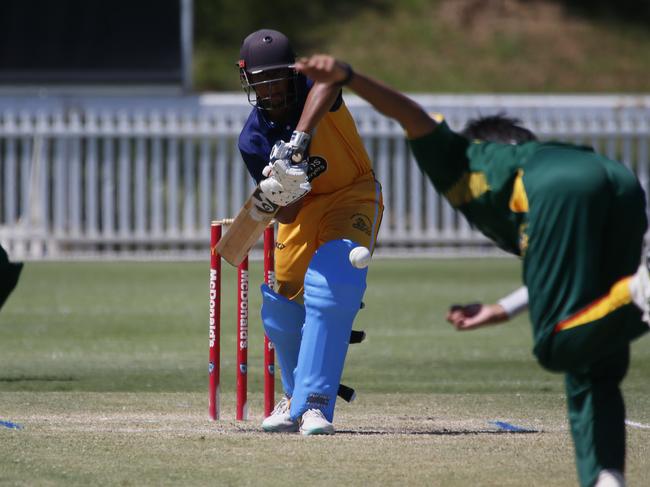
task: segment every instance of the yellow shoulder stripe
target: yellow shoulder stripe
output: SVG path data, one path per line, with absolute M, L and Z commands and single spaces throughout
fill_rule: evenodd
M 529 211 L 528 199 L 523 182 L 523 170 L 519 169 L 513 185 L 513 189 L 509 203 L 509 207 L 511 211 L 519 213 L 525 213 Z
M 470 202 L 491 190 L 484 173 L 480 172 L 466 172 L 461 177 L 450 189 L 446 191 L 444 195 L 448 200 L 452 206 L 457 207 Z

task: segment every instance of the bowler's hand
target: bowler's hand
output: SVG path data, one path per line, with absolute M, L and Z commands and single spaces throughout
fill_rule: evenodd
M 297 61 L 294 66 L 297 71 L 305 75 L 315 81 L 329 84 L 342 83 L 349 79 L 351 72 L 349 65 L 337 60 L 333 57 L 328 55 L 318 54 L 307 58 L 302 58 Z
M 503 307 L 497 304 L 486 305 L 479 303 L 472 303 L 465 305 L 452 305 L 448 311 L 446 317 L 447 321 L 460 331 L 476 329 L 488 325 L 500 323 L 508 320 L 508 316 Z

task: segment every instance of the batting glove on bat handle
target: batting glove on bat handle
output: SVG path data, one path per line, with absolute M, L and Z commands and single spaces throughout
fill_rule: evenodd
M 308 146 L 310 142 L 311 137 L 307 132 L 294 131 L 289 142 L 278 140 L 271 149 L 269 156 L 270 165 L 271 164 L 278 160 L 290 160 L 292 163 L 297 164 L 302 162 L 307 151 Z
M 294 131 L 288 144 L 291 150 L 291 159 L 293 163 L 300 163 L 303 159 L 309 145 L 311 137 L 308 133 L 299 131 Z
M 267 177 L 260 182 L 259 186 L 262 191 L 270 201 L 279 206 L 285 206 L 299 199 L 311 190 L 311 186 L 307 177 L 307 163 L 296 164 L 292 164 L 285 159 L 275 161 L 264 168 L 263 173 Z

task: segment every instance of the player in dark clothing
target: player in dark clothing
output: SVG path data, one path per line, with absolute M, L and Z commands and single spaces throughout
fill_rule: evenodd
M 544 368 L 564 373 L 571 430 L 574 441 L 579 480 L 583 487 L 596 485 L 608 476 L 623 486 L 625 450 L 624 406 L 620 386 L 629 365 L 629 343 L 648 331 L 650 280 L 645 262 L 638 266 L 647 225 L 644 193 L 635 177 L 624 165 L 596 154 L 589 148 L 566 144 L 531 141 L 515 144 L 472 141 L 450 129 L 441 116 L 433 118 L 414 101 L 378 81 L 352 71 L 351 67 L 329 56 L 319 55 L 297 63 L 296 69 L 318 81 L 347 85 L 381 112 L 399 121 L 406 131 L 412 151 L 420 167 L 441 194 L 473 224 L 502 248 L 521 257 L 523 262 L 523 281 L 528 287 L 535 356 Z
M 22 263 L 16 263 L 10 262 L 6 251 L 0 245 L 0 309 L 2 307 L 17 284 L 23 265 Z

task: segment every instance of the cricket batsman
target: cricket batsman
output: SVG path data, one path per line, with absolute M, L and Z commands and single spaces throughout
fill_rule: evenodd
M 372 253 L 383 212 L 381 187 L 375 179 L 371 164 L 353 120 L 342 98 L 340 85 L 314 82 L 294 70 L 295 56 L 287 37 L 278 31 L 263 29 L 250 34 L 242 43 L 238 64 L 241 83 L 253 108 L 239 137 L 239 149 L 248 170 L 269 200 L 282 207 L 275 217 L 280 222 L 275 253 L 276 290 L 262 285 L 262 320 L 266 333 L 275 346 L 285 395 L 261 426 L 267 432 L 300 432 L 305 435 L 334 433 L 333 419 L 335 404 L 354 319 L 360 307 L 366 286 L 367 269 L 352 264 L 350 256 L 358 254 L 357 247 Z
M 523 280 L 528 289 L 530 318 L 532 323 L 535 357 L 544 368 L 564 374 L 570 427 L 574 445 L 579 482 L 582 487 L 623 485 L 625 461 L 625 410 L 620 385 L 627 372 L 630 356 L 630 342 L 647 332 L 650 319 L 650 279 L 645 258 L 639 263 L 647 223 L 645 195 L 634 174 L 622 164 L 597 154 L 590 148 L 552 142 L 536 142 L 529 132 L 513 123 L 486 124 L 485 131 L 509 131 L 509 143 L 490 142 L 488 138 L 472 140 L 451 130 L 441 116 L 433 118 L 414 101 L 380 82 L 353 71 L 350 66 L 329 56 L 318 55 L 296 63 L 296 69 L 315 80 L 337 86 L 344 83 L 384 114 L 397 120 L 405 130 L 415 158 L 436 189 L 475 226 L 502 248 L 521 257 L 523 264 Z

